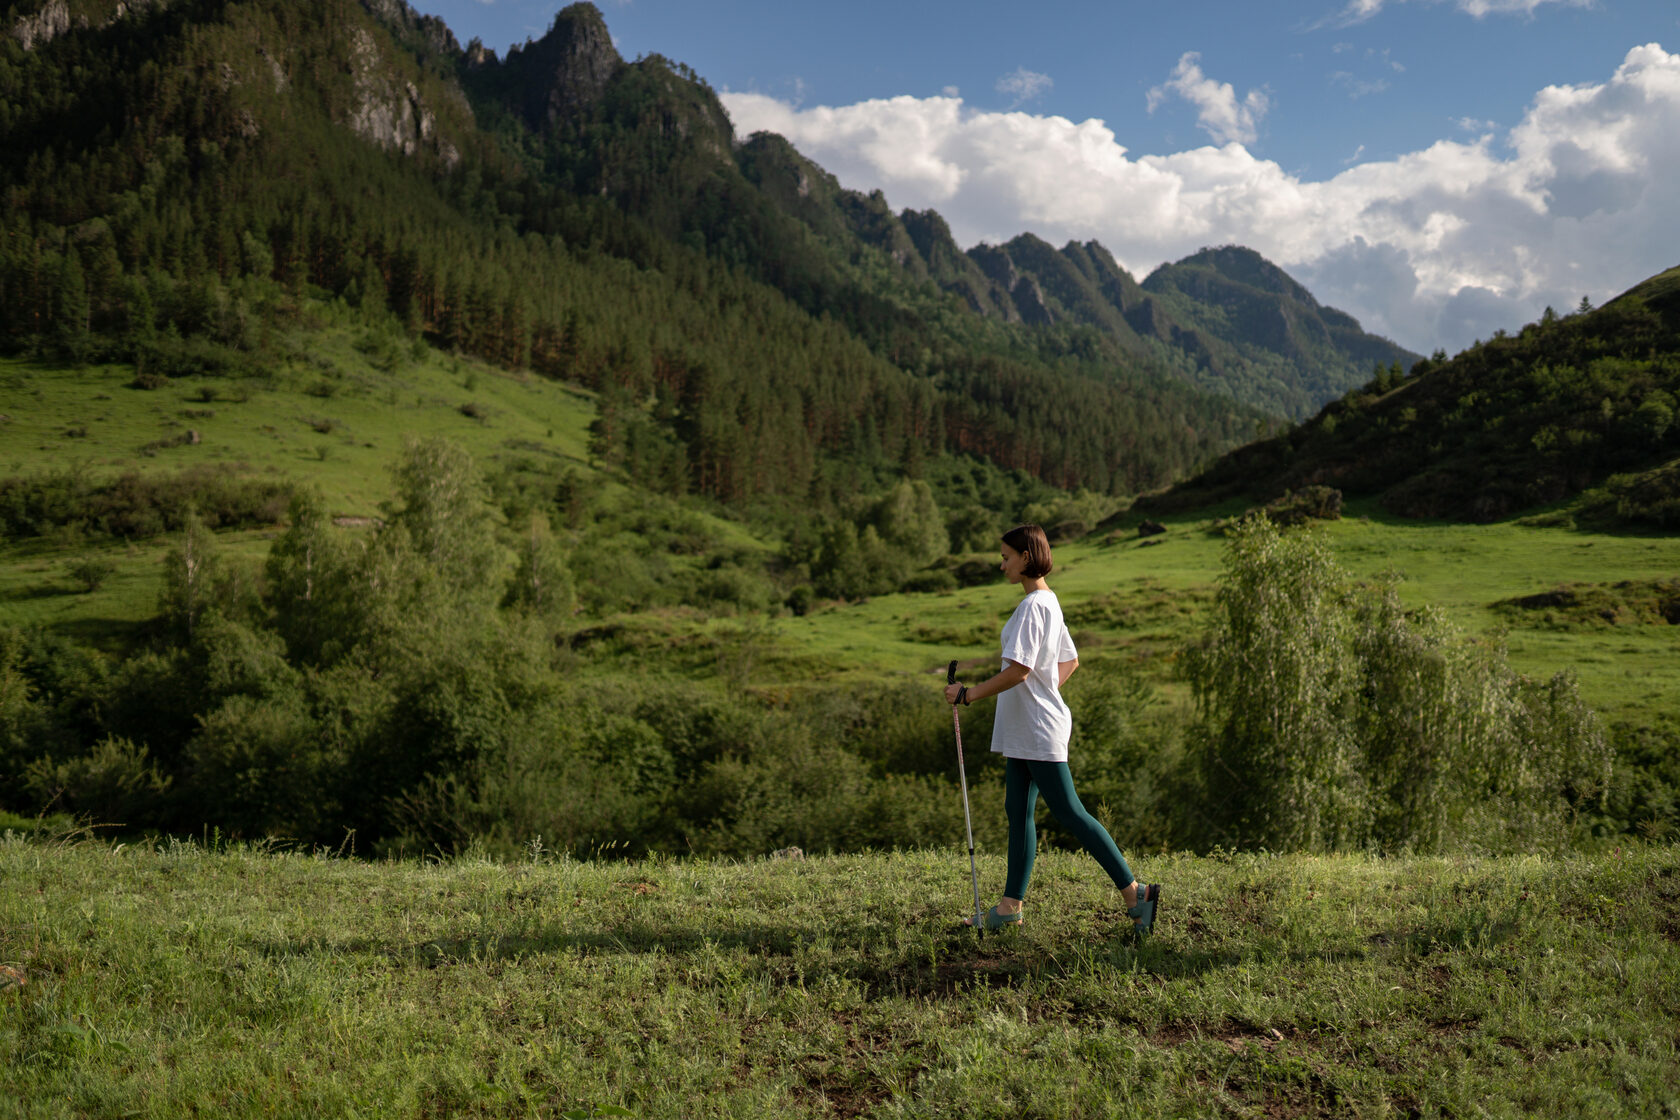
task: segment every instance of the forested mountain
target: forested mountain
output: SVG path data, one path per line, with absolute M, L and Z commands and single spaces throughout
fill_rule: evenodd
M 50 0 L 0 8 L 0 192 L 0 348 L 53 354 L 65 360 L 132 359 L 147 375 L 265 368 L 271 327 L 296 321 L 312 301 L 338 299 L 444 346 L 602 391 L 601 455 L 647 486 L 735 502 L 788 501 L 816 506 L 945 454 L 971 454 L 1056 485 L 1119 494 L 1160 485 L 1251 435 L 1262 414 L 1186 384 L 1187 375 L 1276 414 L 1290 407 L 1278 393 L 1242 391 L 1206 372 L 1259 366 L 1192 318 L 1190 298 L 1147 297 L 1096 244 L 1054 250 L 1030 237 L 962 253 L 937 213 L 892 213 L 882 198 L 846 191 L 776 136 L 737 137 L 711 89 L 686 67 L 659 57 L 622 60 L 592 4 L 567 7 L 544 38 L 498 56 L 395 0 Z
M 1443 354 L 1419 363 L 1406 378 L 1385 372 L 1299 427 L 1232 452 L 1197 477 L 1139 503 L 1138 509 L 1186 508 L 1236 496 L 1264 502 L 1303 485 L 1337 487 L 1350 496 L 1380 496 L 1385 507 L 1405 516 L 1486 521 L 1584 494 L 1577 517 L 1673 529 L 1680 524 L 1680 435 L 1675 413 L 1680 392 L 1680 267 L 1645 281 L 1597 310 L 1584 305 L 1569 315 L 1547 314 L 1514 335 L 1501 331 L 1448 361 Z
M 1152 272 L 1142 284 L 1144 306 L 1133 317 L 1140 331 L 1153 330 L 1153 337 L 1168 338 L 1196 358 L 1194 382 L 1259 406 L 1300 418 L 1369 380 L 1373 367 L 1407 370 L 1421 358 L 1384 338 L 1365 333 L 1351 316 L 1320 304 L 1305 288 L 1251 249 L 1230 246 L 1205 250 Z

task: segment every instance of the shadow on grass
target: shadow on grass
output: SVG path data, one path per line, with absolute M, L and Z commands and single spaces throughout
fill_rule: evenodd
M 151 636 L 156 624 L 156 619 L 140 620 L 104 618 L 79 618 L 54 622 L 47 628 L 54 634 L 107 653 L 123 652 L 133 649 Z
M 66 585 L 41 583 L 27 586 L 16 587 L 0 591 L 0 602 L 26 602 L 79 594 L 81 589 Z
M 1102 940 L 1047 944 L 1008 930 L 978 938 L 964 927 L 876 927 L 853 930 L 766 923 L 733 924 L 715 929 L 629 920 L 612 928 L 582 931 L 561 929 L 505 935 L 457 935 L 410 942 L 373 938 L 330 939 L 311 938 L 256 941 L 254 948 L 268 958 L 370 957 L 423 969 L 450 968 L 492 961 L 528 961 L 556 955 L 584 957 L 633 956 L 676 960 L 725 954 L 745 958 L 740 979 L 773 984 L 808 984 L 832 977 L 858 985 L 870 997 L 954 998 L 977 989 L 1027 987 L 1092 973 L 1143 973 L 1166 979 L 1189 978 L 1259 964 L 1339 963 L 1380 958 L 1393 961 L 1503 943 L 1519 933 L 1517 923 L 1477 921 L 1467 914 L 1463 919 L 1316 948 L 1303 948 L 1271 935 L 1204 947 L 1167 936 L 1141 940 L 1128 930 Z

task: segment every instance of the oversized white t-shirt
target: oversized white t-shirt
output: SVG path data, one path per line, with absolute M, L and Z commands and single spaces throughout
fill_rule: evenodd
M 1025 595 L 1001 631 L 1004 668 L 1011 660 L 1029 669 L 1028 678 L 997 696 L 991 751 L 1018 758 L 1065 763 L 1071 728 L 1071 715 L 1059 692 L 1057 665 L 1078 658 L 1055 594 L 1046 588 Z

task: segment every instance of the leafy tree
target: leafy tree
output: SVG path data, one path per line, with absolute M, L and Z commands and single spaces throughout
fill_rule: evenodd
M 1226 564 L 1218 592 L 1218 622 L 1202 642 L 1188 651 L 1185 665 L 1200 716 L 1192 740 L 1214 821 L 1228 837 L 1247 844 L 1283 849 L 1339 847 L 1358 837 L 1363 794 L 1359 760 L 1347 724 L 1351 672 L 1345 654 L 1351 635 L 1350 621 L 1339 599 L 1344 578 L 1320 538 L 1307 533 L 1283 534 L 1265 518 L 1251 517 L 1240 523 L 1228 541 Z
M 201 621 L 214 605 L 217 582 L 222 566 L 217 544 L 195 508 L 187 513 L 177 544 L 166 556 L 164 562 L 164 584 L 159 601 L 159 612 L 168 628 L 180 644 L 190 644 Z
M 437 438 L 411 439 L 394 469 L 398 501 L 391 524 L 407 533 L 409 545 L 429 572 L 435 575 L 451 593 L 465 599 L 480 599 L 499 588 L 496 577 L 504 559 L 491 522 L 488 488 L 467 450 L 449 440 Z
M 902 480 L 874 504 L 868 518 L 884 545 L 898 554 L 913 567 L 919 567 L 939 558 L 949 551 L 950 543 L 939 506 L 928 483 L 923 480 Z
M 570 614 L 576 599 L 574 583 L 563 552 L 550 527 L 547 516 L 540 511 L 532 511 L 525 529 L 520 535 L 518 549 L 518 567 L 509 585 L 504 603 L 543 619 L 560 620 Z

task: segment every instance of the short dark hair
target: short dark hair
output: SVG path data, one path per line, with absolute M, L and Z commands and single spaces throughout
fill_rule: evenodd
M 1044 530 L 1038 524 L 1021 524 L 1002 535 L 1002 542 L 1027 558 L 1022 570 L 1024 576 L 1031 578 L 1041 578 L 1049 575 L 1053 568 L 1053 562 L 1051 548 Z

